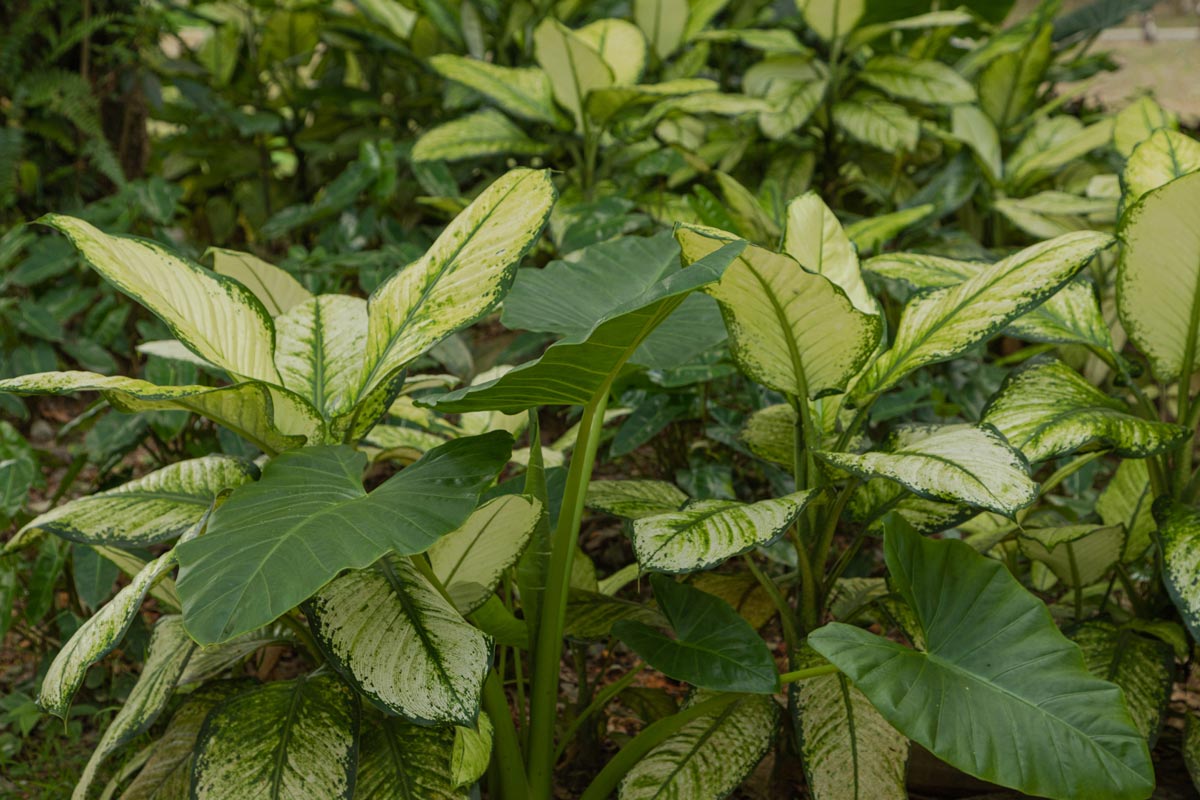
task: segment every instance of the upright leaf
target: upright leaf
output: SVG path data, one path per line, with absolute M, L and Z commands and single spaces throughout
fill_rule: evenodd
M 1051 57 L 1051 41 L 1052 29 L 1048 24 L 1033 32 L 1025 47 L 1017 48 L 994 59 L 981 73 L 977 83 L 981 106 L 1001 131 L 1008 129 L 1025 116 L 1032 107 Z
M 1146 462 L 1138 459 L 1124 459 L 1096 501 L 1096 511 L 1106 525 L 1123 525 L 1127 532 L 1126 546 L 1122 557 L 1123 561 L 1133 560 L 1144 554 L 1151 543 L 1151 535 L 1156 528 L 1151 509 L 1154 498 Z
M 248 253 L 218 248 L 210 248 L 208 252 L 212 254 L 214 271 L 237 281 L 253 293 L 272 317 L 277 317 L 299 304 L 311 299 L 313 295 L 288 272 Z
M 1027 527 L 1021 530 L 1018 539 L 1021 549 L 1028 557 L 1044 564 L 1067 586 L 1087 586 L 1101 579 L 1120 560 L 1127 536 L 1122 526 L 1099 526 L 1092 524 L 1077 524 L 1049 528 Z
M 505 67 L 480 60 L 446 53 L 432 55 L 428 60 L 429 65 L 440 74 L 485 96 L 505 111 L 516 116 L 538 122 L 559 124 L 560 116 L 554 105 L 550 79 L 545 71 L 535 68 L 519 68 Z
M 1114 145 L 1120 154 L 1128 159 L 1139 144 L 1149 138 L 1158 130 L 1177 130 L 1179 124 L 1177 115 L 1164 109 L 1151 96 L 1142 96 L 1131 103 L 1117 114 L 1114 130 Z
M 1200 170 L 1200 142 L 1176 131 L 1161 129 L 1152 134 L 1135 148 L 1128 160 L 1122 175 L 1126 204 L 1131 205 L 1147 193 L 1180 177 Z
M 856 310 L 869 314 L 878 314 L 878 304 L 864 283 L 855 249 L 837 217 L 815 192 L 809 192 L 792 200 L 787 207 L 787 220 L 783 250 L 807 270 L 823 275 L 843 290 Z
M 550 81 L 555 99 L 572 113 L 579 127 L 582 123 L 583 105 L 591 91 L 609 87 L 616 83 L 613 70 L 597 50 L 572 31 L 553 18 L 547 17 L 536 28 L 533 35 L 535 57 Z
M 276 319 L 277 341 L 274 358 L 284 386 L 306 400 L 327 420 L 350 409 L 361 373 L 368 328 L 367 304 L 362 299 L 343 295 L 323 295 L 297 304 Z
M 859 79 L 894 97 L 921 103 L 952 105 L 972 102 L 976 99 L 975 90 L 970 84 L 950 67 L 935 60 L 924 60 L 894 55 L 881 55 L 870 59 L 858 74 Z
M 642 480 L 598 480 L 589 482 L 586 502 L 589 507 L 616 516 L 634 520 L 677 511 L 689 500 L 688 496 L 673 484 L 662 481 Z

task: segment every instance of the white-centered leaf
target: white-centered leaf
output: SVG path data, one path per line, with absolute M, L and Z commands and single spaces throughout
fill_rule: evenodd
M 1136 146 L 1122 173 L 1126 206 L 1131 205 L 1148 192 L 1189 173 L 1200 171 L 1200 142 L 1180 132 L 1164 129 L 1156 131 L 1148 138 Z
M 179 536 L 199 522 L 222 490 L 234 488 L 257 478 L 260 471 L 253 463 L 233 456 L 213 455 L 176 463 L 112 489 L 81 497 L 50 510 L 26 524 L 20 531 L 42 530 L 70 540 L 90 544 L 105 544 L 126 547 L 141 547 Z
M 380 716 L 368 719 L 364 725 L 358 749 L 357 775 L 354 792 L 354 800 L 467 800 L 471 796 L 469 787 L 455 788 L 451 761 L 455 737 L 454 728 L 421 726 L 400 718 Z
M 414 161 L 454 161 L 500 155 L 512 156 L 537 154 L 546 150 L 547 145 L 529 137 L 500 111 L 488 108 L 460 117 L 430 129 L 421 135 L 413 146 L 412 157 Z
M 1149 360 L 1155 377 L 1164 382 L 1178 381 L 1182 373 L 1193 374 L 1200 365 L 1200 225 L 1196 225 L 1196 211 L 1200 206 L 1200 171 L 1174 180 L 1145 194 L 1126 213 L 1118 230 L 1123 244 L 1117 275 L 1117 301 L 1122 323 L 1131 340 Z
M 1143 458 L 1172 447 L 1189 434 L 1182 426 L 1144 418 L 1131 413 L 1125 401 L 1106 395 L 1059 359 L 1036 359 L 1008 376 L 983 413 L 982 422 L 993 425 L 1033 464 L 1087 448 L 1112 449 L 1116 454 L 1129 458 Z
M 735 790 L 768 750 L 775 735 L 778 707 L 771 696 L 746 696 L 711 714 L 703 715 L 692 721 L 650 751 L 626 774 L 619 787 L 618 800 L 721 800 Z M 692 698 L 693 703 L 712 697 L 714 693 L 699 691 Z
M 636 519 L 633 525 L 633 549 L 643 570 L 673 573 L 691 572 L 715 567 L 729 558 L 770 543 L 782 536 L 814 496 L 812 491 L 806 491 L 748 504 L 724 500 L 702 500 L 693 502 L 678 511 Z
M 1078 524 L 1049 528 L 1028 527 L 1021 529 L 1018 539 L 1022 552 L 1028 557 L 1044 564 L 1067 586 L 1087 586 L 1101 579 L 1120 559 L 1125 543 L 1126 534 L 1123 526 L 1099 526 L 1092 524 Z
M 1153 504 L 1152 511 L 1158 526 L 1158 544 L 1161 550 L 1163 583 L 1194 639 L 1200 638 L 1200 512 L 1161 496 Z
M 751 245 L 740 253 L 717 283 L 705 289 L 719 304 L 730 335 L 732 352 L 742 369 L 756 381 L 792 396 L 813 399 L 842 391 L 878 345 L 881 329 L 880 317 L 856 310 L 844 291 L 827 278 L 804 270 L 793 258 Z M 676 230 L 686 264 L 704 258 L 735 238 L 717 230 L 682 226 Z
M 1141 459 L 1123 459 L 1096 501 L 1096 511 L 1106 525 L 1123 525 L 1128 533 L 1122 560 L 1128 561 L 1136 559 L 1145 553 L 1151 543 L 1151 535 L 1156 528 L 1151 509 L 1154 497 L 1146 461 Z
M 274 800 L 349 799 L 353 792 L 360 714 L 359 701 L 352 691 L 334 676 L 327 674 L 269 683 L 230 698 L 213 709 L 203 725 L 196 747 L 191 789 L 194 800 L 227 800 L 231 798 L 270 798 Z
M 890 349 L 875 361 L 854 389 L 858 397 L 888 389 L 915 368 L 950 359 L 997 333 L 1013 320 L 1049 298 L 1089 262 L 1097 253 L 1111 244 L 1111 236 L 1083 230 L 1034 245 L 986 268 L 962 283 L 913 298 L 905 307 Z
M 1119 628 L 1108 621 L 1088 621 L 1070 632 L 1071 639 L 1080 647 L 1089 671 L 1097 677 L 1111 682 L 1121 687 L 1125 703 L 1136 726 L 1151 747 L 1155 744 L 1162 726 L 1165 711 L 1170 700 L 1175 673 L 1175 659 L 1171 646 L 1161 640 L 1144 636 L 1130 628 Z
M 368 327 L 367 304 L 362 299 L 344 295 L 321 295 L 296 305 L 276 319 L 277 341 L 275 353 L 275 362 L 285 387 L 305 399 L 327 420 L 347 411 L 353 402 L 358 380 L 361 374 Z
M 951 105 L 973 102 L 976 98 L 975 90 L 968 82 L 950 67 L 935 60 L 910 58 L 896 55 L 881 55 L 870 59 L 857 75 L 859 79 L 896 98 L 937 105 Z
M 781 403 L 758 410 L 750 415 L 740 437 L 755 455 L 773 462 L 785 465 L 791 470 L 795 458 L 796 412 L 789 404 Z
M 582 125 L 583 108 L 590 91 L 615 85 L 616 80 L 612 69 L 597 49 L 552 17 L 547 17 L 534 30 L 533 37 L 535 57 L 550 82 L 555 99 L 572 114 L 578 127 Z
M 787 207 L 787 219 L 783 250 L 807 270 L 823 275 L 843 290 L 856 309 L 867 314 L 879 314 L 878 304 L 864 283 L 855 249 L 837 217 L 815 192 L 809 192 L 792 200 Z
M 213 270 L 218 273 L 234 279 L 250 290 L 261 302 L 271 316 L 275 317 L 288 311 L 295 306 L 312 298 L 313 294 L 288 272 L 251 254 L 214 247 L 207 251 L 213 256 Z
M 505 111 L 522 118 L 559 125 L 562 119 L 554 104 L 550 78 L 543 69 L 503 67 L 484 61 L 451 54 L 437 54 L 428 59 L 429 65 L 444 77 L 464 85 L 485 96 Z
M 85 221 L 62 215 L 48 215 L 42 220 L 67 235 L 89 264 L 109 282 L 161 318 L 174 336 L 199 356 L 229 372 L 231 376 L 253 379 L 278 384 L 280 379 L 273 363 L 274 331 L 270 314 L 253 292 L 238 282 L 216 274 L 171 253 L 161 246 L 150 241 L 106 234 Z
M 1165 109 L 1150 96 L 1143 95 L 1132 102 L 1117 114 L 1113 135 L 1114 145 L 1119 153 L 1127 160 L 1139 144 L 1147 139 L 1160 129 L 1177 130 L 1179 123 L 1177 115 Z
M 592 47 L 610 68 L 616 85 L 636 84 L 640 79 L 646 65 L 647 53 L 647 41 L 637 26 L 623 19 L 615 18 L 602 18 L 577 29 L 574 33 L 579 39 Z
M 689 0 L 636 0 L 633 4 L 634 18 L 657 55 L 660 59 L 664 59 L 676 49 L 683 39 L 685 29 L 688 23 L 689 11 Z
M 882 477 L 895 481 L 919 496 L 937 500 L 965 503 L 1010 517 L 1037 499 L 1037 487 L 1030 478 L 1028 462 L 991 426 L 947 425 L 913 434 L 889 452 L 870 452 L 862 454 L 822 452 L 815 454 L 827 463 L 866 478 Z
M 387 557 L 368 569 L 346 572 L 320 591 L 305 607 L 314 635 L 331 662 L 357 689 L 387 711 L 421 723 L 451 723 L 472 726 L 478 714 L 483 683 L 491 666 L 492 640 L 472 625 L 421 575 L 408 559 Z
M 472 513 L 461 527 L 438 540 L 427 552 L 433 571 L 462 614 L 470 614 L 484 604 L 491 595 L 506 571 L 515 564 L 528 544 L 543 512 L 541 503 L 524 495 L 506 495 L 491 500 Z
M 586 503 L 588 507 L 616 516 L 633 520 L 679 510 L 689 499 L 687 495 L 671 483 L 653 480 L 599 480 L 588 483 Z

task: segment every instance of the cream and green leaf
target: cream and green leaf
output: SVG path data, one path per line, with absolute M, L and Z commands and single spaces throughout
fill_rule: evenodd
M 640 479 L 624 480 L 599 480 L 589 482 L 586 503 L 590 508 L 620 517 L 633 520 L 678 511 L 690 498 L 671 482 Z
M 1025 527 L 1019 532 L 1018 541 L 1022 551 L 1026 556 L 1047 566 L 1061 582 L 1070 587 L 1087 586 L 1103 578 L 1121 558 L 1126 542 L 1126 531 L 1122 525 L 1102 526 L 1091 524 L 1074 524 L 1055 527 Z
M 1194 639 L 1200 639 L 1200 513 L 1167 497 L 1160 497 L 1154 503 L 1152 509 L 1157 526 L 1157 543 L 1161 551 L 1162 563 L 1162 580 L 1179 613 Z
M 455 741 L 454 729 L 446 726 L 431 727 L 419 725 L 398 717 L 370 714 L 364 722 L 358 748 L 357 770 L 354 791 L 354 800 L 467 800 L 471 796 L 469 787 L 456 788 L 450 755 Z
M 1139 731 L 1152 748 L 1161 730 L 1176 671 L 1174 654 L 1170 646 L 1161 640 L 1143 635 L 1133 628 L 1117 626 L 1107 621 L 1092 620 L 1070 630 L 1070 637 L 1080 648 L 1089 671 L 1097 677 L 1114 683 L 1121 688 L 1126 706 Z

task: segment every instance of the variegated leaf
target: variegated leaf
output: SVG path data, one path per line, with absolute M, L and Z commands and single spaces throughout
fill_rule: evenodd
M 175 337 L 198 355 L 230 373 L 231 377 L 252 379 L 278 384 L 279 380 L 273 361 L 274 331 L 270 315 L 256 296 L 242 284 L 211 272 L 171 253 L 161 246 L 150 241 L 106 234 L 83 220 L 57 214 L 44 217 L 43 221 L 67 235 L 89 264 L 109 282 L 160 317 Z
M 823 276 L 807 272 L 792 258 L 751 245 L 741 252 L 717 283 L 704 290 L 719 302 L 730 335 L 732 352 L 742 369 L 756 381 L 794 397 L 816 398 L 842 391 L 878 345 L 881 329 L 880 317 L 856 310 L 842 289 Z M 699 260 L 735 239 L 728 234 L 711 229 L 682 226 L 676 230 L 686 264 Z
M 277 335 L 275 362 L 285 387 L 306 400 L 327 420 L 348 411 L 353 402 L 362 368 L 362 359 L 367 337 L 367 304 L 362 299 L 344 295 L 322 295 L 295 305 L 275 320 Z
M 1156 131 L 1136 147 L 1127 162 L 1122 175 L 1126 205 L 1130 206 L 1149 192 L 1189 173 L 1200 171 L 1200 142 L 1178 131 L 1161 129 Z
M 230 698 L 213 709 L 202 727 L 196 747 L 192 781 L 192 800 L 226 800 L 230 798 L 295 800 L 351 798 L 353 794 L 360 714 L 359 701 L 353 692 L 334 676 L 328 674 L 269 683 Z
M 867 314 L 879 314 L 878 304 L 867 288 L 863 280 L 856 251 L 837 217 L 815 192 L 809 192 L 789 202 L 787 209 L 787 220 L 783 250 L 806 269 L 824 276 L 844 291 L 847 297 L 856 309 Z
M 597 50 L 574 32 L 551 17 L 547 17 L 534 29 L 533 37 L 535 57 L 549 79 L 555 99 L 575 117 L 577 127 L 582 125 L 583 108 L 589 93 L 594 90 L 606 88 L 615 84 L 616 80 L 611 67 Z
M 524 495 L 505 495 L 491 500 L 472 513 L 461 527 L 437 540 L 427 553 L 432 569 L 460 612 L 466 616 L 483 605 L 492 594 L 505 572 L 517 562 L 530 540 L 543 512 L 541 503 Z
M 907 800 L 906 777 L 909 748 L 908 739 L 893 728 L 843 673 L 838 673 L 801 680 L 795 687 L 795 714 L 808 786 L 814 800 Z M 810 656 L 797 663 L 797 668 L 815 666 L 825 661 L 805 651 Z
M 741 434 L 741 440 L 759 457 L 781 464 L 792 468 L 795 456 L 796 412 L 789 404 L 783 403 L 766 407 L 751 414 Z
M 422 134 L 412 147 L 412 157 L 415 162 L 438 161 L 452 162 L 468 159 L 502 155 L 506 156 L 533 155 L 544 152 L 549 145 L 526 136 L 524 131 L 498 110 L 487 108 L 455 119 L 430 129 Z
M 890 479 L 876 478 L 863 482 L 851 497 L 846 511 L 851 520 L 867 525 L 873 530 L 879 529 L 886 511 L 893 511 L 902 517 L 920 533 L 926 534 L 939 532 L 963 523 L 978 514 L 977 509 L 960 502 L 945 502 L 914 495 L 903 486 Z
M 444 77 L 464 85 L 485 96 L 506 111 L 521 118 L 560 125 L 562 119 L 554 105 L 550 79 L 544 70 L 536 68 L 513 68 L 496 65 L 486 61 L 449 54 L 437 54 L 428 58 L 429 65 Z
M 875 361 L 855 388 L 854 394 L 860 398 L 892 387 L 913 369 L 950 359 L 997 333 L 1017 317 L 1027 312 L 1051 296 L 1113 240 L 1107 235 L 1082 230 L 1034 245 L 986 268 L 963 283 L 913 298 L 905 308 L 890 348 Z
M 909 152 L 915 149 L 920 137 L 920 124 L 917 118 L 909 114 L 903 106 L 882 100 L 879 96 L 864 93 L 836 103 L 833 108 L 833 118 L 837 127 L 850 137 L 870 146 L 875 147 L 888 153 Z
M 1085 623 L 1070 631 L 1070 636 L 1080 648 L 1089 671 L 1097 677 L 1111 682 L 1121 687 L 1126 706 L 1137 728 L 1153 748 L 1161 730 L 1175 675 L 1175 659 L 1171 646 L 1158 639 L 1147 637 L 1130 628 L 1119 628 L 1109 622 L 1096 620 Z
M 616 516 L 634 520 L 678 510 L 689 500 L 688 496 L 673 484 L 662 481 L 646 480 L 601 480 L 589 482 L 586 503 L 588 507 Z
M 821 452 L 815 454 L 827 463 L 865 478 L 883 477 L 895 481 L 919 496 L 935 500 L 964 503 L 1012 517 L 1017 511 L 1032 504 L 1038 497 L 1037 487 L 1030 478 L 1028 463 L 993 428 L 967 425 L 947 425 L 912 434 L 890 452 L 870 452 L 862 454 Z
M 636 84 L 640 79 L 646 64 L 647 52 L 646 39 L 636 25 L 620 18 L 602 18 L 577 29 L 574 33 L 582 41 L 593 48 L 611 69 L 615 83 L 619 85 Z
M 271 316 L 276 317 L 303 302 L 312 299 L 313 295 L 288 272 L 248 253 L 213 247 L 207 252 L 212 254 L 214 271 L 238 281 L 252 292 L 261 302 Z
M 1037 359 L 1011 374 L 983 412 L 982 422 L 994 426 L 1033 464 L 1087 448 L 1111 449 L 1119 455 L 1130 458 L 1143 458 L 1174 446 L 1189 434 L 1182 426 L 1151 420 L 1132 414 L 1124 401 L 1106 395 L 1064 363 L 1056 359 Z
M 745 696 L 714 713 L 698 717 L 645 755 L 626 775 L 619 787 L 619 800 L 720 800 L 732 793 L 765 754 L 774 738 L 778 709 L 773 697 L 761 696 Z M 698 691 L 692 698 L 693 703 L 709 698 L 713 693 Z
M 782 497 L 749 504 L 723 500 L 702 500 L 693 502 L 678 511 L 637 519 L 633 525 L 633 548 L 639 563 L 644 570 L 672 573 L 684 573 L 711 568 L 732 557 L 772 542 L 782 536 L 813 497 L 813 491 L 802 491 Z
M 1022 528 L 1018 538 L 1022 552 L 1028 557 L 1044 564 L 1067 586 L 1087 586 L 1101 579 L 1120 559 L 1125 543 L 1126 534 L 1123 526 L 1099 526 L 1091 524 L 1078 524 L 1049 528 Z
M 1122 323 L 1130 339 L 1149 360 L 1155 377 L 1164 382 L 1177 381 L 1183 373 L 1193 374 L 1200 365 L 1200 227 L 1196 223 L 1196 209 L 1200 207 L 1200 172 L 1194 172 L 1150 191 L 1128 210 L 1122 220 L 1119 231 L 1123 246 L 1117 274 L 1117 299 Z M 1183 363 L 1190 356 L 1192 364 Z
M 667 627 L 669 623 L 658 610 L 640 602 L 625 600 L 593 591 L 573 587 L 569 594 L 564 633 L 569 638 L 590 641 L 604 640 L 610 636 L 614 624 L 622 620 L 632 620 L 652 626 Z
M 106 604 L 80 626 L 55 657 L 43 678 L 37 703 L 48 712 L 66 720 L 72 698 L 82 683 L 89 668 L 117 647 L 135 618 L 140 613 L 142 601 L 151 585 L 174 567 L 176 562 L 174 552 L 169 551 L 146 565 Z
M 227 455 L 212 455 L 173 464 L 115 488 L 87 495 L 59 506 L 37 517 L 22 528 L 21 532 L 42 530 L 73 541 L 127 547 L 142 547 L 179 536 L 200 521 L 221 491 L 234 488 L 257 478 L 260 470 L 251 462 Z
M 1162 578 L 1170 596 L 1194 639 L 1200 640 L 1200 512 L 1161 496 L 1154 503 L 1152 509 L 1158 528 L 1157 540 L 1162 554 Z
M 1125 158 L 1129 158 L 1137 146 L 1161 129 L 1178 130 L 1179 123 L 1177 115 L 1164 109 L 1151 96 L 1143 95 L 1132 102 L 1117 114 L 1113 136 L 1115 149 Z
M 474 727 L 455 726 L 451 762 L 452 781 L 455 787 L 465 787 L 473 785 L 483 777 L 491 760 L 494 728 L 487 714 L 481 712 Z
M 125 702 L 104 732 L 92 753 L 72 795 L 72 800 L 85 800 L 97 770 L 104 760 L 122 746 L 148 729 L 166 707 L 174 692 L 176 682 L 195 646 L 184 630 L 179 616 L 163 616 L 156 623 L 149 643 L 147 657 L 137 681 Z
M 925 104 L 950 105 L 973 102 L 977 97 L 974 88 L 952 68 L 934 59 L 918 59 L 895 55 L 880 55 L 869 60 L 858 74 L 859 79 L 894 97 Z
M 421 726 L 400 718 L 371 715 L 364 725 L 359 750 L 354 796 L 355 800 L 467 800 L 471 796 L 468 788 L 455 788 L 451 763 L 455 736 L 452 728 Z
M 330 583 L 305 606 L 315 636 L 333 665 L 360 691 L 387 711 L 423 723 L 449 723 L 472 725 L 478 715 L 483 682 L 491 665 L 491 639 L 467 622 L 407 559 L 388 557 L 369 569 L 347 572 Z
M 1154 497 L 1146 461 L 1138 459 L 1127 459 L 1122 461 L 1096 502 L 1096 511 L 1106 525 L 1123 525 L 1128 533 L 1122 561 L 1135 560 L 1145 553 L 1151 543 L 1151 535 L 1156 527 L 1151 510 Z
M 295 635 L 285 623 L 277 622 L 258 630 L 249 632 L 223 643 L 197 648 L 188 663 L 187 668 L 179 679 L 179 685 L 197 684 L 213 678 L 236 666 L 262 648 L 279 644 L 295 645 Z

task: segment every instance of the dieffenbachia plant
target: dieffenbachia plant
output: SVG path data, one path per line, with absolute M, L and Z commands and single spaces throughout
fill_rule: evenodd
M 517 265 L 540 237 L 557 194 L 547 172 L 517 168 L 495 181 L 451 223 L 422 257 L 398 270 L 367 299 L 336 295 L 313 296 L 289 274 L 249 255 L 217 251 L 213 272 L 148 241 L 106 234 L 81 220 L 53 214 L 43 221 L 67 235 L 93 270 L 160 318 L 175 338 L 144 345 L 149 352 L 197 362 L 224 379 L 212 385 L 160 386 L 134 378 L 68 371 L 4 379 L 0 390 L 20 394 L 97 392 L 119 411 L 190 410 L 241 436 L 264 453 L 258 461 L 216 454 L 173 464 L 124 485 L 66 503 L 28 522 L 8 547 L 15 548 L 46 532 L 92 546 L 131 573 L 131 582 L 72 635 L 47 672 L 38 699 L 43 708 L 64 718 L 88 668 L 117 647 L 150 592 L 160 611 L 141 678 L 96 748 L 74 797 L 85 798 L 100 763 L 151 725 L 181 688 L 195 686 L 267 644 L 298 640 L 325 669 L 289 682 L 199 690 L 177 713 L 126 797 L 141 797 L 156 780 L 191 782 L 191 797 L 351 797 L 393 797 L 415 782 L 427 796 L 460 796 L 478 777 L 481 737 L 490 740 L 492 723 L 479 713 L 484 682 L 492 666 L 492 638 L 466 619 L 490 598 L 503 570 L 520 555 L 543 514 L 543 504 L 520 494 L 479 502 L 511 455 L 512 437 L 508 430 L 482 428 L 432 447 L 369 493 L 362 482 L 367 457 L 358 446 L 394 406 L 402 410 L 407 368 L 439 342 L 490 312 L 510 287 Z M 149 547 L 162 554 L 144 563 L 131 552 Z

